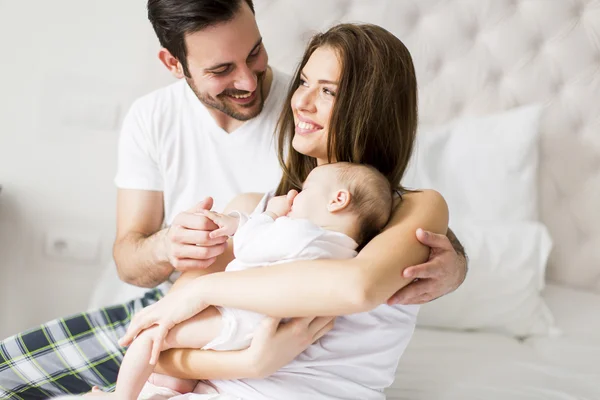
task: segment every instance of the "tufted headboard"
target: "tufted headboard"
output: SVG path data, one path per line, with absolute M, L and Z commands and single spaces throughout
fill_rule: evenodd
M 257 19 L 272 65 L 291 73 L 296 65 L 307 41 L 313 33 L 340 22 L 368 22 L 381 25 L 402 39 L 413 55 L 418 75 L 421 123 L 430 125 L 443 123 L 458 117 L 491 113 L 530 103 L 542 102 L 545 106 L 541 126 L 541 154 L 539 179 L 541 219 L 548 227 L 555 243 L 548 271 L 548 279 L 560 283 L 600 291 L 600 0 L 306 0 L 298 1 L 276 0 L 255 0 Z

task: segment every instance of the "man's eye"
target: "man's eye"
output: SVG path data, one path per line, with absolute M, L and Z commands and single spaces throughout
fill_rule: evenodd
M 211 71 L 212 74 L 217 75 L 222 75 L 226 73 L 230 70 L 230 67 L 225 67 L 215 70 Z

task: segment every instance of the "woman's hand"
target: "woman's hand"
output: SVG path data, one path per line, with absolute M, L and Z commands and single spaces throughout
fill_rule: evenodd
M 417 234 L 418 241 L 431 248 L 429 260 L 425 263 L 407 268 L 403 272 L 404 278 L 415 278 L 413 282 L 401 289 L 388 300 L 387 304 L 424 304 L 451 292 L 460 286 L 466 277 L 467 266 L 465 256 L 457 253 L 453 245 L 447 236 L 425 231 L 418 229 Z
M 288 364 L 311 345 L 332 329 L 334 325 L 334 317 L 313 317 L 295 318 L 285 323 L 280 323 L 281 319 L 266 317 L 254 334 L 250 347 L 244 351 L 249 358 L 249 362 L 255 378 L 263 378 L 271 375 L 281 368 Z
M 153 337 L 152 360 L 157 360 L 159 354 L 161 350 L 162 344 L 168 333 L 175 325 L 188 319 L 204 310 L 208 305 L 203 302 L 195 289 L 194 285 L 189 284 L 176 291 L 170 292 L 168 296 L 164 297 L 157 302 L 151 305 L 146 307 L 135 314 L 124 336 L 119 340 L 119 344 L 124 347 L 128 346 L 142 331 L 152 327 L 156 327 Z

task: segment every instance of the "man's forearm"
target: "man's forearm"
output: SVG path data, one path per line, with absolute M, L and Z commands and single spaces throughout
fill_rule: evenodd
M 465 250 L 463 246 L 450 228 L 448 228 L 447 232 L 447 236 L 449 240 L 457 254 L 461 256 L 467 260 L 467 256 Z
M 131 232 L 116 241 L 113 250 L 113 254 L 120 279 L 127 283 L 137 286 L 151 288 L 155 287 L 166 280 L 173 271 L 173 267 L 163 255 L 166 254 L 162 248 L 162 237 L 165 233 L 165 229 L 148 236 L 139 233 Z

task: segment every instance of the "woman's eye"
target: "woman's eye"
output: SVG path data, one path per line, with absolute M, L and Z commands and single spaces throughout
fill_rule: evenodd
M 262 45 L 258 46 L 250 55 L 250 57 L 255 57 L 259 55 Z
M 323 89 L 323 93 L 324 93 L 333 97 L 335 97 L 336 93 L 333 91 L 329 89 L 325 88 Z
M 308 87 L 308 83 L 305 80 L 301 79 L 300 80 L 299 85 L 302 86 Z

